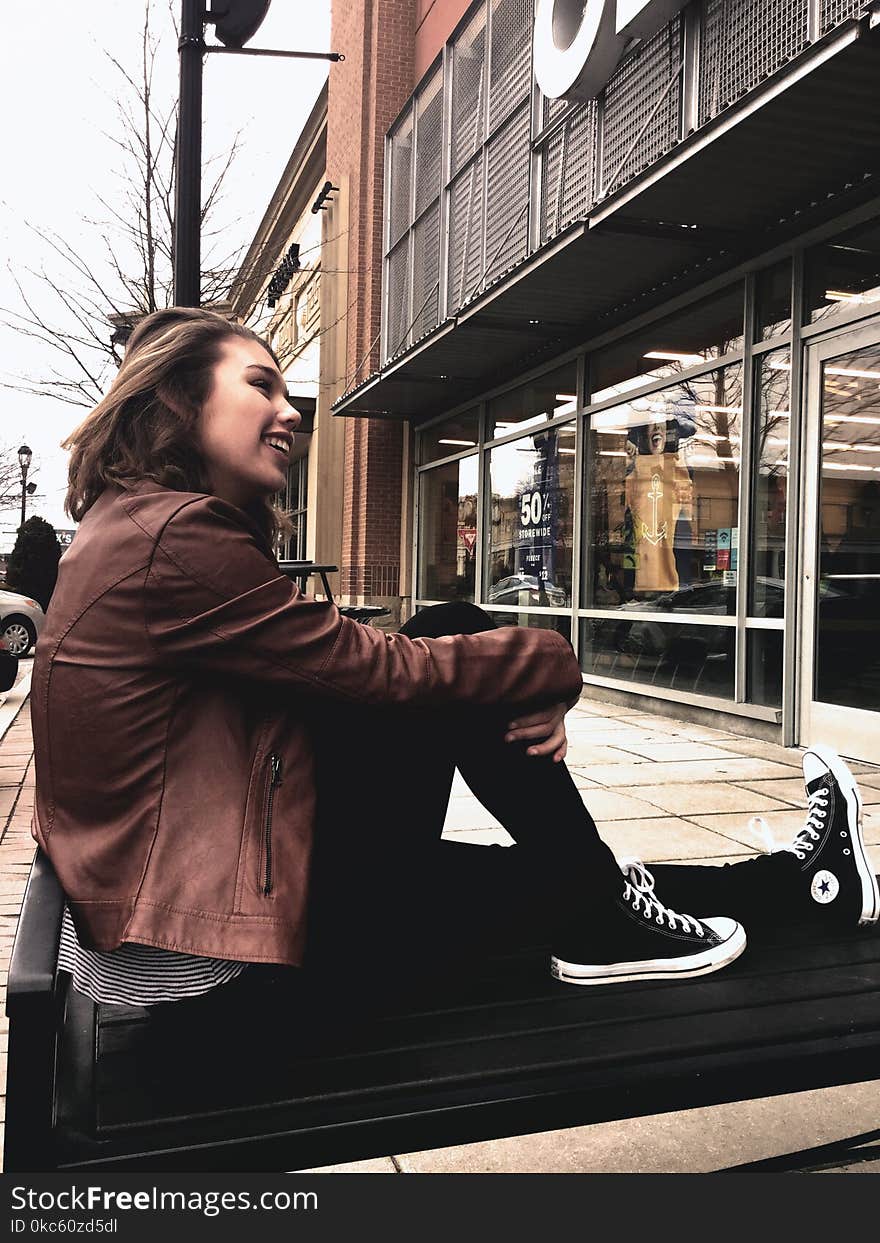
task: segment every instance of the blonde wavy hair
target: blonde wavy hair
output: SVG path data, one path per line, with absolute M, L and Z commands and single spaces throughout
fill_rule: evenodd
M 273 350 L 253 330 L 206 309 L 177 307 L 155 312 L 142 319 L 131 334 L 121 366 L 106 395 L 62 445 L 71 451 L 66 509 L 73 520 L 80 521 L 109 484 L 128 484 L 147 479 L 178 491 L 210 492 L 205 464 L 200 452 L 197 430 L 201 409 L 210 392 L 214 370 L 225 342 L 236 337 L 258 342 L 277 363 Z M 271 546 L 291 529 L 287 516 L 268 499 L 254 503 L 248 510 Z

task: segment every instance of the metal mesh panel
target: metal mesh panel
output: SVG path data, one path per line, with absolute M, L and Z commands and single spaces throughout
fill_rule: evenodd
M 447 313 L 451 313 L 459 308 L 469 292 L 476 287 L 482 272 L 483 171 L 483 156 L 481 153 L 457 178 L 450 186 Z
M 431 207 L 413 228 L 413 287 L 412 310 L 413 324 L 411 338 L 414 342 L 438 324 L 439 306 L 440 215 L 438 202 Z
M 440 187 L 443 86 L 442 71 L 437 71 L 420 92 L 416 101 L 417 128 L 416 133 L 415 186 L 415 213 L 417 217 L 439 193 Z
M 681 77 L 681 18 L 676 18 L 620 65 L 606 87 L 602 179 L 603 192 L 607 193 L 651 163 L 671 147 L 679 136 Z
M 482 285 L 488 284 L 526 255 L 528 244 L 528 219 L 530 154 L 529 143 L 530 107 L 527 101 L 489 143 L 487 154 L 487 191 L 485 260 L 487 271 Z M 473 288 L 465 293 L 477 292 Z
M 491 0 L 492 18 L 489 99 L 489 130 L 493 130 L 529 94 L 531 73 L 532 0 Z
M 541 130 L 546 128 L 555 121 L 566 109 L 569 105 L 569 101 L 565 98 L 555 99 L 551 99 L 543 95 L 541 97 Z
M 410 339 L 408 328 L 410 319 L 409 304 L 409 234 L 389 255 L 386 268 L 388 291 L 385 305 L 387 309 L 387 335 L 386 340 L 387 356 L 392 357 L 408 344 Z
M 453 44 L 452 97 L 452 171 L 457 171 L 478 149 L 482 143 L 484 135 L 486 11 L 485 6 L 481 6 Z
M 699 123 L 703 123 L 749 90 L 804 48 L 807 42 L 808 0 L 707 0 L 703 25 L 699 78 Z
M 823 33 L 838 24 L 859 13 L 867 5 L 867 0 L 822 0 L 821 11 L 821 29 Z
M 596 110 L 594 101 L 577 110 L 544 147 L 541 198 L 541 241 L 546 240 L 555 235 L 575 220 L 585 218 L 594 202 Z
M 390 233 L 389 244 L 393 245 L 410 225 L 412 219 L 411 210 L 411 171 L 413 128 L 412 113 L 410 109 L 391 138 L 390 162 L 391 168 L 389 218 Z

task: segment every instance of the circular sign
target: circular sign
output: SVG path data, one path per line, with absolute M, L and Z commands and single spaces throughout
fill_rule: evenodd
M 537 0 L 534 33 L 534 74 L 542 93 L 551 98 L 570 96 L 586 100 L 594 97 L 608 81 L 620 57 L 625 40 L 616 33 L 616 4 L 607 0 Z

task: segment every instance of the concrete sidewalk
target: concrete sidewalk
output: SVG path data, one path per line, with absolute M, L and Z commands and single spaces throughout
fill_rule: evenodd
M 803 822 L 805 805 L 799 752 L 615 705 L 584 700 L 566 718 L 570 742 L 568 764 L 603 837 L 617 854 L 638 855 L 648 862 L 719 862 L 756 853 L 762 846 L 747 824 L 754 814 L 765 818 L 778 842 L 787 842 Z M 417 1153 L 398 1154 L 330 1169 L 360 1172 L 699 1172 L 785 1153 L 880 1127 L 880 1088 L 870 1083 Z M 0 708 L 0 916 L 0 988 L 3 1004 L 13 935 L 33 849 L 29 828 L 34 796 L 29 707 L 26 698 L 31 662 L 22 662 L 19 684 Z M 444 833 L 453 839 L 480 842 L 511 841 L 456 776 Z M 866 836 L 875 870 L 880 870 L 880 768 L 855 764 L 865 802 Z M 5 1094 L 7 1021 L 4 1013 L 0 1021 L 2 1087 Z M 854 1171 L 878 1170 L 874 1162 L 853 1167 Z

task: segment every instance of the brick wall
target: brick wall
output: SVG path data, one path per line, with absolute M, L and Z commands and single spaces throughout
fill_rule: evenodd
M 331 67 L 329 85 L 327 157 L 328 176 L 337 184 L 347 176 L 349 188 L 348 284 L 347 315 L 337 328 L 344 343 L 345 373 L 339 392 L 365 380 L 379 365 L 378 335 L 380 327 L 384 156 L 385 134 L 413 90 L 413 52 L 417 0 L 350 0 L 332 5 L 331 47 L 344 53 L 347 60 Z M 345 431 L 342 563 L 340 588 L 344 597 L 398 596 L 400 588 L 402 430 L 399 424 L 348 418 Z

